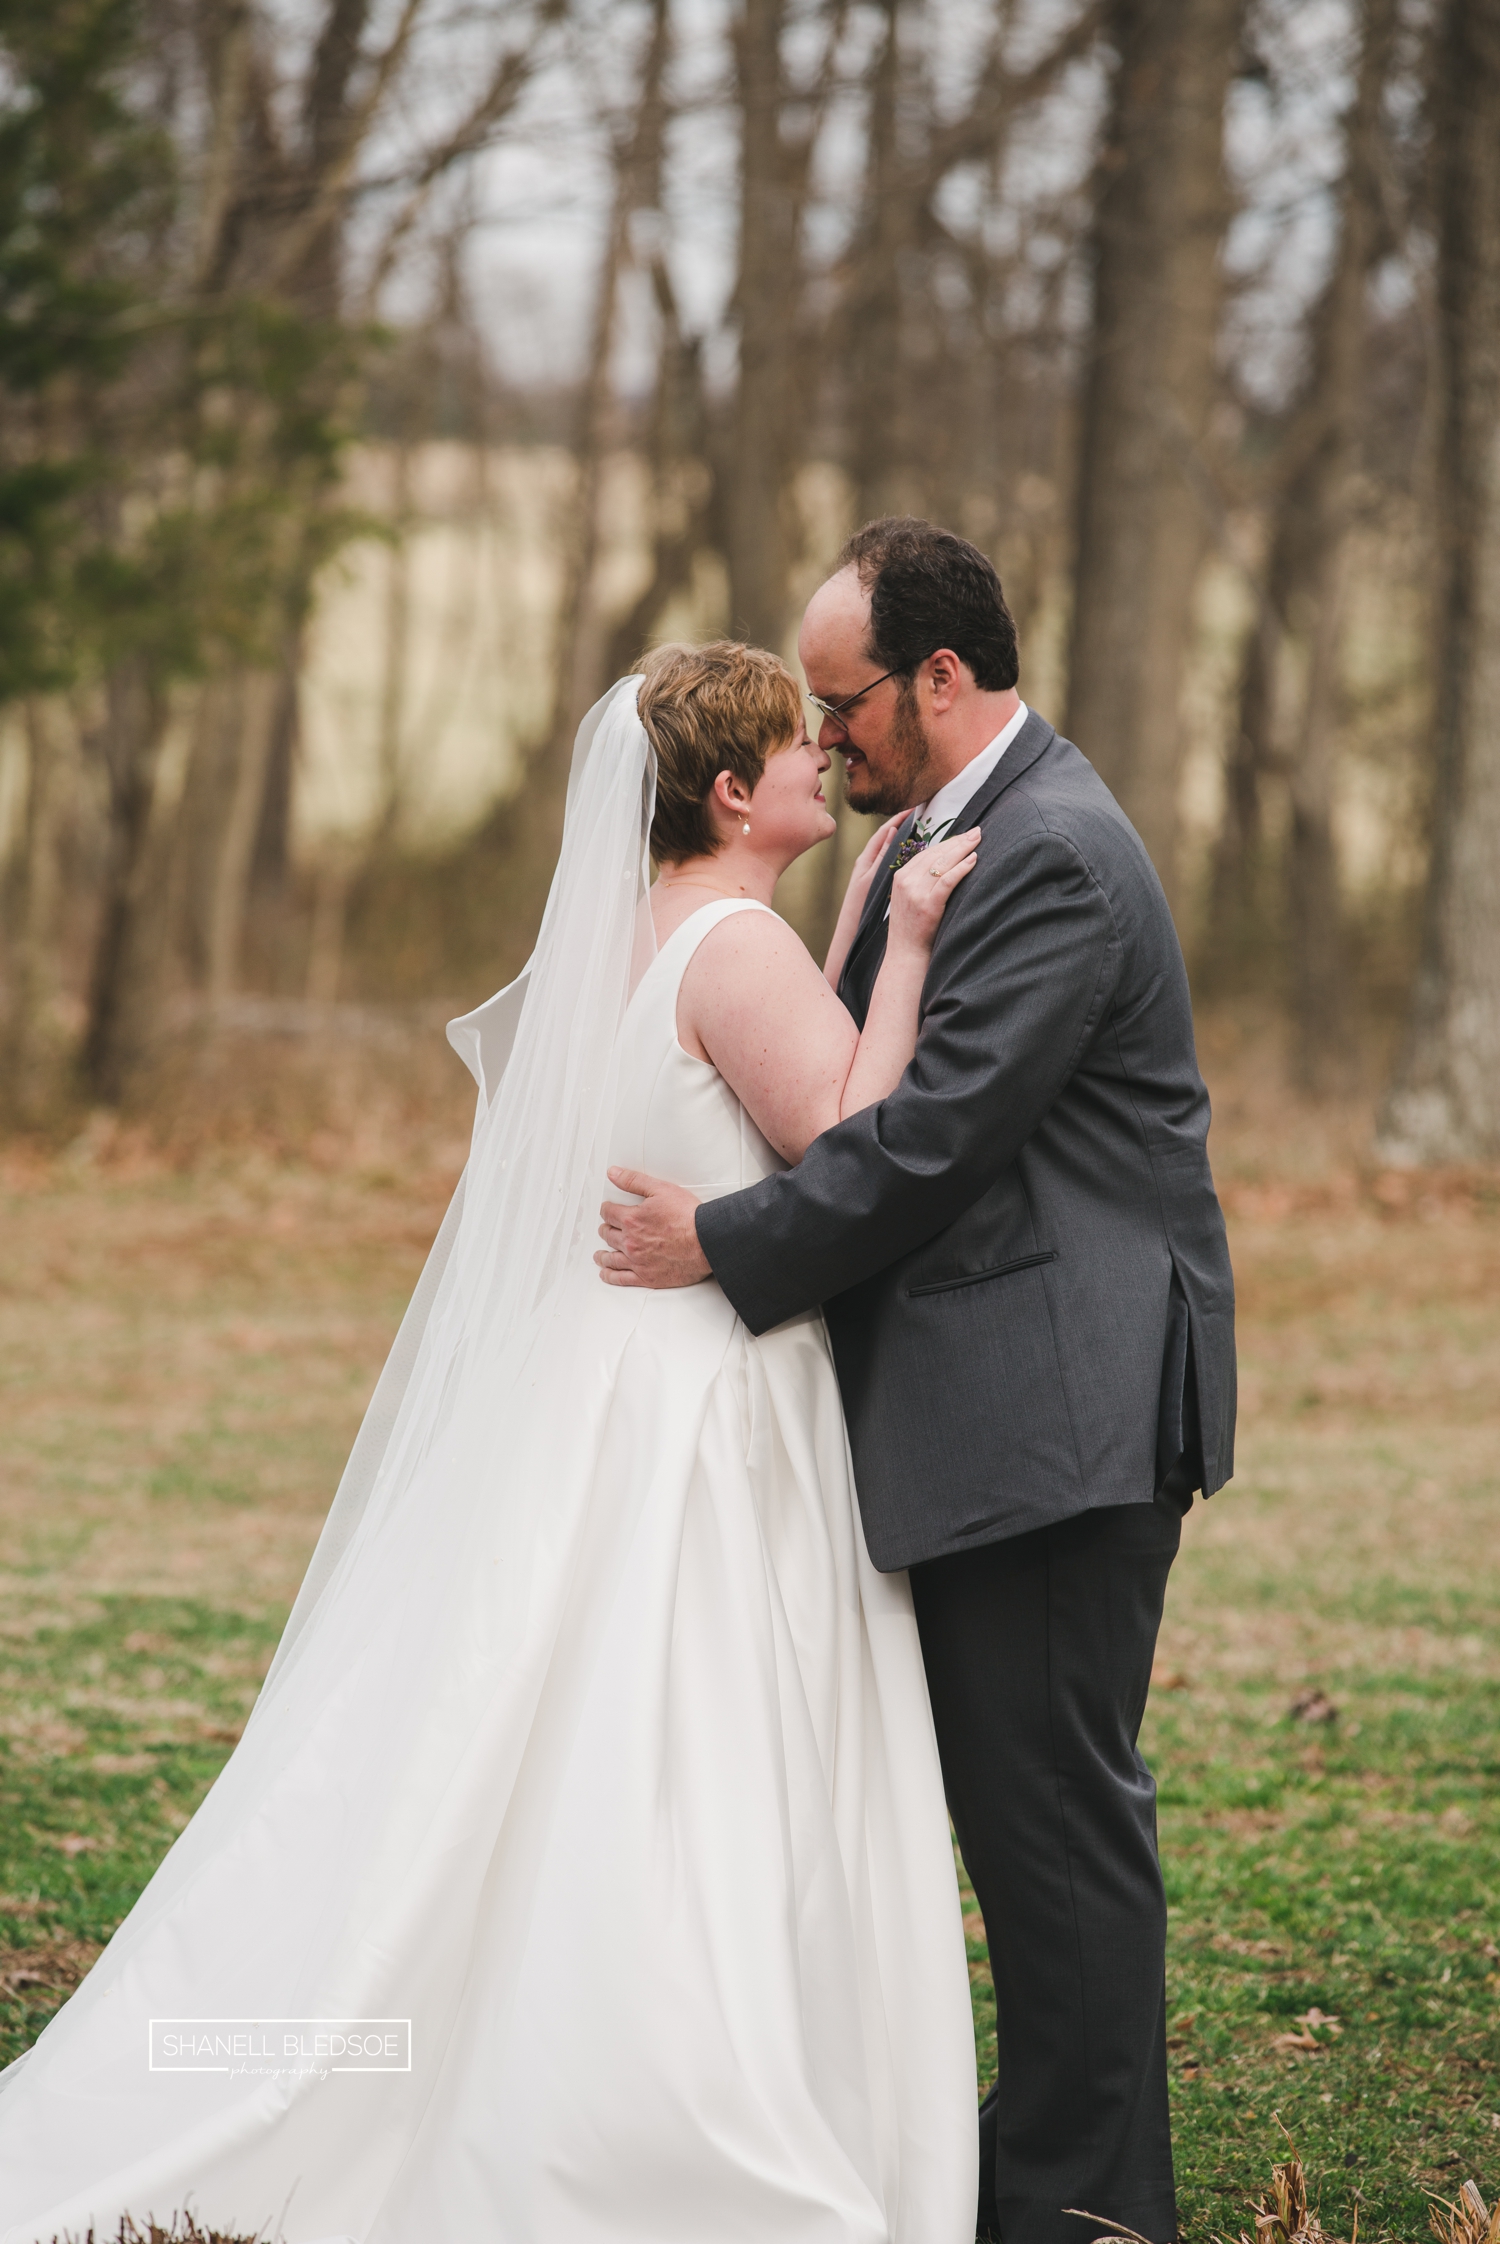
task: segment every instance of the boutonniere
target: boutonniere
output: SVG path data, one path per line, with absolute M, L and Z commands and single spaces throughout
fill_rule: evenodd
M 893 874 L 928 846 L 937 836 L 937 830 L 925 821 L 919 821 L 912 831 L 899 846 L 892 858 L 890 868 Z M 945 828 L 952 821 L 944 821 Z
M 920 822 L 902 842 L 892 857 L 890 869 L 893 873 L 924 850 L 931 838 L 930 831 Z

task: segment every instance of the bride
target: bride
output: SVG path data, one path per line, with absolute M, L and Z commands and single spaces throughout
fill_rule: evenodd
M 913 1052 L 926 958 L 947 897 L 972 864 L 973 833 L 931 848 L 896 877 L 887 958 L 862 1038 L 832 991 L 889 828 L 860 857 L 823 977 L 768 902 L 780 871 L 834 831 L 792 676 L 768 653 L 723 644 L 666 651 L 598 703 L 578 735 L 560 859 L 535 952 L 522 981 L 450 1030 L 480 1086 L 471 1158 L 373 1401 L 262 1694 L 233 1758 L 82 1986 L 0 2085 L 0 2236 L 22 2244 L 190 2208 L 205 2227 L 386 2244 L 968 2244 L 976 2194 L 974 2063 L 965 1956 L 944 1802 L 906 1576 L 874 1572 L 859 1529 L 840 1402 L 820 1315 L 751 1338 L 713 1282 L 671 1293 L 606 1287 L 591 1263 L 593 1213 L 610 1163 L 677 1179 L 706 1198 L 795 1162 L 822 1128 L 893 1090 Z

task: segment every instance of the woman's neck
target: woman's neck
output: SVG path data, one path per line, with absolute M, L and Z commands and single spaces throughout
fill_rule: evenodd
M 681 888 L 687 896 L 707 897 L 710 892 L 722 897 L 750 899 L 770 905 L 782 867 L 768 862 L 763 856 L 731 841 L 713 854 L 696 856 L 662 866 L 655 887 L 659 893 Z

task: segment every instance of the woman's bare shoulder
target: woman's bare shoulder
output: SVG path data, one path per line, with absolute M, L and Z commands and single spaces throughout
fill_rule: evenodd
M 765 975 L 818 973 L 805 944 L 786 920 L 770 908 L 762 907 L 728 913 L 703 935 L 684 974 L 684 987 L 691 977 L 697 988 L 763 986 Z
M 705 1058 L 704 1045 L 721 1042 L 727 1030 L 743 1036 L 753 1024 L 768 1032 L 811 1006 L 821 1015 L 824 1000 L 832 995 L 801 938 L 779 914 L 763 908 L 729 913 L 704 935 L 686 969 L 678 993 L 678 1035 L 686 1048 Z

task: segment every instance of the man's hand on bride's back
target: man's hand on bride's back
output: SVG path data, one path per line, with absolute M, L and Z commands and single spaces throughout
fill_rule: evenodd
M 626 1168 L 610 1168 L 609 1181 L 620 1190 L 637 1195 L 635 1203 L 602 1203 L 599 1233 L 605 1247 L 593 1257 L 606 1284 L 666 1290 L 698 1283 L 711 1275 L 710 1266 L 698 1241 L 695 1224 L 696 1197 L 683 1187 Z
M 888 947 L 916 950 L 925 956 L 931 949 L 949 898 L 974 866 L 981 829 L 975 828 L 932 844 L 895 873 L 892 889 Z

